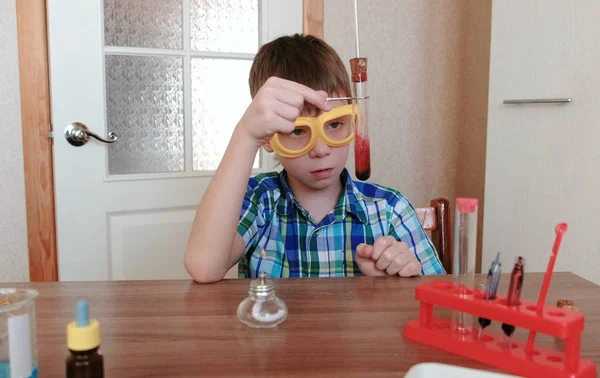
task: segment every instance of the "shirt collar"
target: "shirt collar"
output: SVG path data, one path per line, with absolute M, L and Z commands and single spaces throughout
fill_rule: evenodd
M 362 193 L 359 191 L 346 168 L 345 167 L 340 176 L 344 189 L 334 210 L 336 217 L 340 215 L 343 220 L 345 217 L 345 213 L 348 212 L 354 215 L 364 224 L 368 223 L 366 207 Z M 303 212 L 307 213 L 306 211 L 296 199 L 293 194 L 287 182 L 287 172 L 283 169 L 279 175 L 281 194 L 276 204 L 276 212 L 280 215 L 289 215 L 296 207 Z

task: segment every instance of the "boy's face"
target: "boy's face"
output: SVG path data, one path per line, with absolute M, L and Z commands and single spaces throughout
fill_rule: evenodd
M 340 175 L 346 164 L 349 152 L 350 144 L 339 147 L 332 147 L 328 145 L 321 140 L 318 140 L 314 147 L 307 153 L 301 156 L 293 158 L 288 158 L 278 155 L 278 159 L 286 170 L 291 179 L 297 181 L 305 187 L 314 190 L 318 190 L 326 188 L 335 183 L 339 180 Z M 300 116 L 306 116 L 315 117 L 321 114 L 319 109 L 315 107 L 305 107 Z M 330 105 L 334 108 L 347 105 L 346 101 L 332 101 Z M 272 151 L 269 146 L 268 150 Z

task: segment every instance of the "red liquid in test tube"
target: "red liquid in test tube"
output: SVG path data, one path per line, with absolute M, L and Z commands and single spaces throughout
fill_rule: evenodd
M 355 139 L 355 169 L 356 177 L 360 180 L 367 180 L 370 176 L 371 172 L 370 165 L 370 143 L 369 139 L 364 139 L 361 135 L 357 135 Z

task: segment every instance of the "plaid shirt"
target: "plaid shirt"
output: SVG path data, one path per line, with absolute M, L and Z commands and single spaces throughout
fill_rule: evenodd
M 341 178 L 344 189 L 335 208 L 317 224 L 311 216 L 294 197 L 287 183 L 285 171 L 260 174 L 250 179 L 241 212 L 238 231 L 245 241 L 246 249 L 238 264 L 239 278 L 257 277 L 261 270 L 269 276 L 276 277 L 357 276 L 362 274 L 354 258 L 357 245 L 361 243 L 373 244 L 379 237 L 391 235 L 397 240 L 406 242 L 422 265 L 422 274 L 445 274 L 444 270 L 433 246 L 424 231 L 411 204 L 397 191 L 371 183 L 352 180 L 348 171 L 344 169 Z

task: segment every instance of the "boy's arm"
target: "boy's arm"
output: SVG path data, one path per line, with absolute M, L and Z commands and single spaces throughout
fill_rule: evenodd
M 331 107 L 326 101 L 327 93 L 321 91 L 317 92 L 303 85 L 274 77 L 268 79 L 257 93 L 235 130 L 222 160 L 198 206 L 184 258 L 185 267 L 194 280 L 201 282 L 212 282 L 221 280 L 229 269 L 239 260 L 245 249 L 245 243 L 237 231 L 243 201 L 255 156 L 261 145 L 268 143 L 275 132 L 291 133 L 295 127 L 294 122 L 307 101 L 327 112 Z
M 244 241 L 237 231 L 240 214 L 248 182 L 258 147 L 236 128 L 220 164 L 202 198 L 197 210 L 185 254 L 185 267 L 194 280 L 201 282 L 214 282 L 222 279 L 230 268 L 239 260 L 245 249 Z

